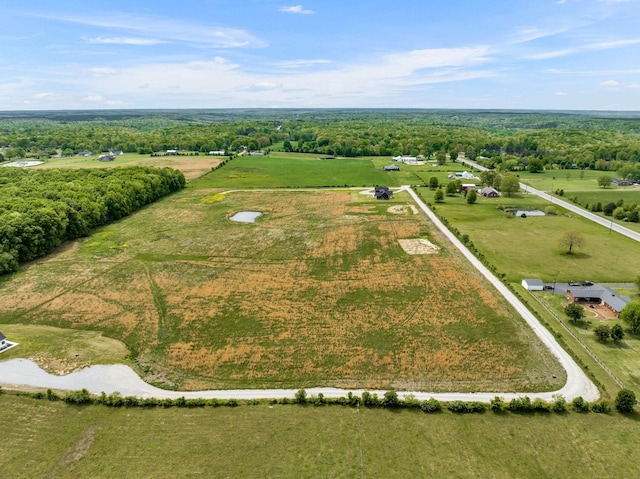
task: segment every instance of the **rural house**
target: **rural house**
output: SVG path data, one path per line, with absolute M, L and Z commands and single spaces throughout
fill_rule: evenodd
M 389 166 L 384 166 L 383 171 L 400 171 L 400 167 L 399 167 L 396 165 L 387 165 Z
M 116 158 L 112 155 L 108 154 L 103 154 L 105 155 L 101 155 L 98 157 L 98 161 L 103 162 L 108 162 L 116 160 L 114 159 Z
M 481 196 L 489 198 L 496 198 L 500 196 L 500 194 L 495 188 L 491 187 L 485 187 L 478 192 Z
M 387 187 L 379 186 L 375 186 L 374 197 L 379 200 L 388 200 L 392 198 L 393 194 L 391 190 Z
M 2 350 L 8 347 L 9 345 L 7 342 L 6 337 L 1 331 L 0 333 L 0 350 Z
M 598 284 L 585 287 L 570 287 L 566 292 L 566 298 L 570 301 L 578 303 L 583 302 L 585 303 L 596 302 L 610 310 L 618 316 L 621 310 L 630 302 L 630 298 L 627 296 L 620 295 L 608 287 Z

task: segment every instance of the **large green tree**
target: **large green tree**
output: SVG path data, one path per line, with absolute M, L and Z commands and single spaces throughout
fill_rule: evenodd
M 565 306 L 564 311 L 567 316 L 575 322 L 583 318 L 585 313 L 584 308 L 575 302 L 572 302 Z
M 637 334 L 640 329 L 640 302 L 632 301 L 625 306 L 620 313 L 620 318 L 630 329 L 633 334 Z
M 500 190 L 509 197 L 514 193 L 518 192 L 520 188 L 519 179 L 515 175 L 507 174 L 502 179 L 500 183 Z
M 583 248 L 587 242 L 583 234 L 575 230 L 566 230 L 562 235 L 559 240 L 559 246 L 563 249 L 567 251 L 567 254 L 572 254 L 575 249 Z

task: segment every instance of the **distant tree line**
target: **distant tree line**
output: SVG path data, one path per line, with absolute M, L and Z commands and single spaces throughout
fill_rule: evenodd
M 18 168 L 0 168 L 0 274 L 16 271 L 19 263 L 41 257 L 49 253 L 64 241 L 88 235 L 91 229 L 126 216 L 143 206 L 184 187 L 185 179 L 181 172 L 168 168 L 136 167 L 73 170 L 72 169 L 30 170 Z
M 521 114 L 511 113 L 398 110 L 321 110 L 310 112 L 290 110 L 227 113 L 223 115 L 173 114 L 148 112 L 148 116 L 112 119 L 94 118 L 90 120 L 68 121 L 61 117 L 32 119 L 24 116 L 13 118 L 0 115 L 0 154 L 7 160 L 28 157 L 46 158 L 56 154 L 68 156 L 84 151 L 98 152 L 114 150 L 147 155 L 172 149 L 204 153 L 214 150 L 224 150 L 231 153 L 243 150 L 276 150 L 349 157 L 362 156 L 422 156 L 438 161 L 455 160 L 460 152 L 490 168 L 503 171 L 523 171 L 539 172 L 545 169 L 587 169 L 614 172 L 620 179 L 640 179 L 640 118 L 597 118 L 586 115 Z

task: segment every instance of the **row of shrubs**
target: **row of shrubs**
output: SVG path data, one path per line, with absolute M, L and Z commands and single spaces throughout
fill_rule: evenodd
M 439 401 L 434 398 L 421 401 L 412 395 L 407 395 L 403 398 L 399 397 L 397 392 L 393 390 L 388 391 L 380 398 L 377 393 L 363 392 L 361 397 L 349 392 L 346 397 L 328 398 L 321 393 L 309 397 L 304 389 L 300 389 L 293 398 L 244 400 L 228 399 L 188 399 L 181 397 L 174 399 L 141 398 L 133 396 L 123 396 L 117 392 L 110 394 L 93 395 L 86 389 L 71 391 L 62 396 L 48 388 L 47 393 L 41 392 L 32 393 L 22 392 L 18 394 L 38 399 L 46 399 L 50 401 L 62 401 L 68 404 L 83 405 L 93 404 L 114 407 L 171 408 L 236 407 L 242 405 L 276 404 L 285 405 L 290 404 L 322 406 L 327 405 L 360 406 L 371 408 L 395 408 L 418 409 L 426 413 L 436 413 L 446 410 L 456 413 L 482 413 L 488 410 L 495 412 L 534 413 L 548 412 L 563 413 L 570 411 L 585 413 L 590 411 L 596 413 L 608 413 L 612 411 L 612 405 L 605 399 L 590 403 L 579 396 L 568 403 L 562 395 L 556 395 L 551 402 L 537 398 L 532 400 L 527 395 L 507 401 L 497 395 L 489 404 L 478 401 Z M 633 412 L 635 397 L 632 391 L 622 390 L 618 395 L 614 404 L 616 409 L 621 412 Z

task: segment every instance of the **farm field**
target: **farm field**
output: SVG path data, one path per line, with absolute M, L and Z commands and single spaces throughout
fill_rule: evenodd
M 180 171 L 184 174 L 187 181 L 190 181 L 201 176 L 219 164 L 224 158 L 212 156 L 162 156 L 152 157 L 147 155 L 131 154 L 118 155 L 113 162 L 99 162 L 96 157 L 77 157 L 79 156 L 49 159 L 42 165 L 35 167 L 36 168 L 106 168 L 122 166 L 142 166 L 169 167 Z
M 320 160 L 323 156 L 315 154 L 285 153 L 272 152 L 267 156 L 261 157 L 239 156 L 213 174 L 205 175 L 192 185 L 197 188 L 209 188 L 213 187 L 238 188 L 322 187 L 367 186 L 381 185 L 400 186 L 393 174 L 377 171 L 369 158 L 340 158 Z
M 559 215 L 553 216 L 518 218 L 509 218 L 497 206 L 506 205 L 522 208 L 537 208 L 543 211 L 549 204 L 536 196 L 521 194 L 493 199 L 478 197 L 478 204 L 468 205 L 463 196 L 445 197 L 444 203 L 435 204 L 437 213 L 448 219 L 449 223 L 463 234 L 467 234 L 475 245 L 500 272 L 504 273 L 509 281 L 519 282 L 524 277 L 540 278 L 546 281 L 567 281 L 573 278 L 585 278 L 600 282 L 625 283 L 632 282 L 640 270 L 640 260 L 637 256 L 637 242 L 614 233 L 610 234 L 608 230 L 585 219 L 569 213 L 556 206 Z M 563 232 L 570 229 L 581 231 L 586 240 L 586 246 L 571 255 L 564 254 L 557 243 Z M 433 191 L 422 187 L 420 192 L 427 201 L 433 202 Z
M 0 410 L 10 427 L 4 433 L 0 461 L 15 479 L 38 477 L 74 478 L 81 477 L 189 477 L 195 475 L 206 477 L 254 477 L 259 470 L 261 477 L 365 477 L 502 478 L 525 477 L 574 478 L 577 471 L 589 471 L 589 476 L 602 478 L 637 477 L 640 473 L 638 462 L 633 459 L 640 436 L 636 416 L 626 417 L 616 414 L 496 414 L 492 413 L 460 415 L 447 412 L 429 415 L 411 410 L 369 410 L 364 408 L 296 406 L 245 406 L 234 408 L 176 409 L 113 409 L 97 406 L 74 407 L 61 403 L 3 394 L 0 398 Z
M 212 189 L 189 189 L 150 206 L 79 241 L 0 280 L 0 313 L 5 323 L 44 324 L 68 328 L 96 330 L 124 342 L 138 360 L 138 367 L 148 381 L 164 386 L 189 389 L 329 386 L 464 391 L 488 390 L 521 391 L 552 390 L 564 385 L 565 373 L 515 312 L 446 244 L 423 216 L 413 214 L 407 194 L 397 195 L 392 202 L 380 202 L 359 193 L 347 191 L 238 193 L 224 196 Z M 434 255 L 408 255 L 400 245 L 398 239 L 426 239 L 440 248 Z M 265 214 L 254 224 L 238 224 L 227 219 L 237 211 L 259 211 Z
M 610 172 L 595 170 L 563 169 L 551 169 L 538 173 L 531 173 L 527 171 L 521 171 L 515 172 L 520 178 L 522 182 L 542 191 L 551 192 L 559 189 L 563 189 L 566 197 L 568 192 L 587 191 L 595 191 L 602 190 L 597 181 L 599 177 L 604 175 L 615 176 L 615 172 Z

